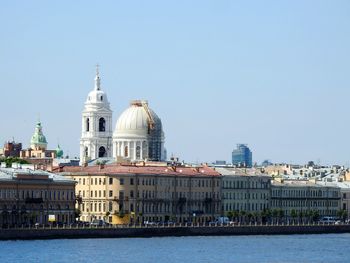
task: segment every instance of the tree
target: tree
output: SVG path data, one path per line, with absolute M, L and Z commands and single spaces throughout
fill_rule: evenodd
M 227 214 L 227 218 L 228 216 L 230 220 L 233 220 L 234 212 L 232 211 L 228 211 Z
M 256 212 L 253 212 L 254 221 L 257 222 L 259 221 L 260 214 L 257 210 Z
M 320 214 L 319 216 L 319 211 L 317 210 L 312 210 L 311 213 L 312 221 L 314 221 L 314 222 L 319 220 Z
M 280 221 L 281 221 L 285 214 L 284 215 L 284 210 L 280 209 L 278 211 L 278 217 Z
M 0 163 L 5 162 L 7 168 L 8 167 L 12 167 L 12 164 L 15 163 L 23 164 L 27 164 L 29 163 L 25 160 L 21 159 L 17 157 L 8 157 L 6 158 L 0 158 Z
M 279 210 L 277 209 L 273 209 L 272 212 L 272 216 L 274 220 L 275 218 L 277 222 L 278 213 L 279 215 Z
M 250 223 L 253 216 L 253 215 L 250 211 L 247 215 L 249 223 Z
M 345 222 L 345 221 L 347 218 L 347 210 L 342 210 L 344 209 L 337 211 L 337 216 L 341 221 Z
M 295 223 L 295 219 L 298 215 L 296 210 L 294 209 L 292 209 L 291 212 L 291 216 L 293 220 L 293 223 Z
M 303 219 L 304 215 L 303 211 L 299 211 L 298 215 L 299 219 L 299 222 L 303 223 Z
M 241 216 L 241 220 L 239 221 L 243 222 L 241 221 L 245 222 L 246 211 L 243 210 L 239 212 L 240 216 Z
M 234 210 L 233 212 L 233 216 L 234 220 L 238 220 L 239 214 L 240 214 L 238 210 Z
M 77 208 L 75 210 L 75 218 L 80 218 L 81 214 L 81 210 Z

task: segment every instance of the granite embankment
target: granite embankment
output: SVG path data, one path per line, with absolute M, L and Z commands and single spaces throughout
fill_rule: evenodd
M 0 229 L 0 240 L 14 240 L 37 239 L 63 239 L 94 238 L 119 238 L 142 237 L 182 236 L 217 236 L 240 235 L 278 235 L 301 234 L 314 234 L 337 233 L 350 233 L 350 225 L 308 225 L 298 226 L 253 226 L 207 227 L 151 227 L 135 228 L 131 227 L 119 228 L 86 228 L 44 229 Z

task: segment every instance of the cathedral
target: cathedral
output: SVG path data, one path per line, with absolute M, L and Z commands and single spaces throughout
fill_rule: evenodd
M 106 94 L 101 88 L 101 82 L 98 69 L 97 67 L 96 72 L 94 89 L 88 95 L 82 114 L 82 132 L 80 142 L 80 164 L 84 164 L 90 161 L 100 158 L 134 161 L 162 161 L 166 159 L 164 145 L 164 134 L 161 120 L 153 110 L 149 106 L 147 101 L 141 100 L 131 101 L 130 105 L 120 116 L 117 121 L 114 131 L 112 133 L 112 111 Z

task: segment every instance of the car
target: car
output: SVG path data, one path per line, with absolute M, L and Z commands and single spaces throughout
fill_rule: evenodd
M 100 227 L 103 226 L 107 226 L 110 224 L 104 221 L 105 220 L 98 219 L 94 219 L 90 224 L 90 226 Z
M 146 226 L 156 226 L 159 224 L 157 222 L 147 221 L 145 221 L 144 224 Z
M 320 219 L 322 220 L 319 220 L 319 223 L 324 224 L 334 224 L 338 221 L 334 218 L 336 217 L 327 216 L 325 216 Z

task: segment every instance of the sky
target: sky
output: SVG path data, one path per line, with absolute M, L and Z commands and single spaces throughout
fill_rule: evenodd
M 2 1 L 0 9 L 0 87 L 1 109 L 0 143 L 14 139 L 27 147 L 39 117 L 51 150 L 59 144 L 70 157 L 78 156 L 81 130 L 81 114 L 87 95 L 93 88 L 96 62 L 100 65 L 101 87 L 107 93 L 113 112 L 113 125 L 132 99 L 147 99 L 150 106 L 162 120 L 166 139 L 165 144 L 168 153 L 188 162 L 211 162 L 217 160 L 231 161 L 231 153 L 237 143 L 247 143 L 253 153 L 253 161 L 260 162 L 267 159 L 273 162 L 304 163 L 311 160 L 321 164 L 337 164 L 350 166 L 349 112 L 350 82 L 350 1 L 293 0 L 287 1 L 188 1 L 17 1 Z

